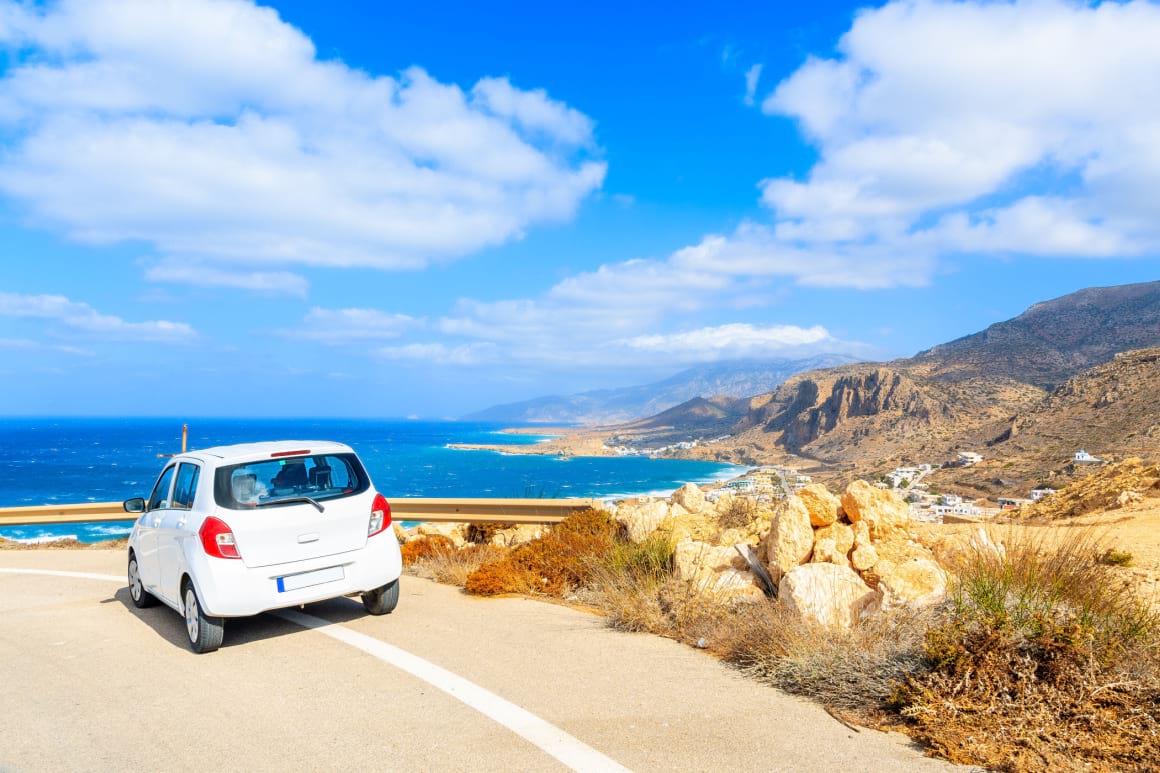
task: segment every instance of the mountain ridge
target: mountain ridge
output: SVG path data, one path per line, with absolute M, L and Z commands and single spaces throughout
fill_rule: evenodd
M 843 354 L 827 353 L 799 359 L 775 358 L 767 360 L 746 359 L 704 364 L 685 369 L 660 381 L 628 387 L 596 390 L 565 396 L 548 396 L 494 406 L 464 416 L 462 420 L 526 423 L 602 425 L 627 422 L 656 415 L 693 398 L 722 396 L 745 397 L 772 389 L 796 373 L 853 362 L 855 358 Z

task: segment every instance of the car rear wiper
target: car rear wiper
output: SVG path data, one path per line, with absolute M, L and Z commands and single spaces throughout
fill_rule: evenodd
M 289 503 L 308 503 L 315 507 L 321 513 L 325 512 L 324 506 L 312 498 L 305 496 L 298 496 L 294 497 L 288 497 L 260 503 L 255 506 L 260 507 L 274 506 Z

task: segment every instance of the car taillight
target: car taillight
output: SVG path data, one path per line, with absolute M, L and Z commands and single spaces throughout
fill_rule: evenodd
M 208 556 L 227 559 L 240 559 L 233 532 L 226 523 L 215 517 L 209 517 L 203 523 L 198 532 L 205 552 Z
M 372 504 L 368 528 L 367 536 L 373 536 L 383 531 L 389 527 L 391 523 L 391 513 L 389 504 L 386 499 L 382 494 L 376 494 Z

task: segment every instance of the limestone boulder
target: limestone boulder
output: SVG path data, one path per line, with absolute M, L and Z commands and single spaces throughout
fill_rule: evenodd
M 421 523 L 408 533 L 408 537 L 440 535 L 450 538 L 458 549 L 467 545 L 466 534 L 468 524 L 462 523 Z
M 876 565 L 880 560 L 876 550 L 871 544 L 867 544 L 854 548 L 850 555 L 850 562 L 853 568 L 860 573 L 870 569 Z
M 814 563 L 830 563 L 847 567 L 850 563 L 845 552 L 840 551 L 833 538 L 824 538 L 815 540 L 813 548 L 811 560 Z
M 613 519 L 623 526 L 629 539 L 638 543 L 642 542 L 650 536 L 664 520 L 670 516 L 669 506 L 665 501 L 647 498 L 619 501 L 612 515 Z
M 764 593 L 759 586 L 744 557 L 733 547 L 714 546 L 703 542 L 684 541 L 677 544 L 674 553 L 674 574 L 678 579 L 693 583 L 698 591 L 710 594 L 718 601 L 755 601 L 764 598 Z
M 914 559 L 933 559 L 934 555 L 930 549 L 903 532 L 894 532 L 884 539 L 874 542 L 873 546 L 881 559 L 886 559 L 898 564 Z
M 674 544 L 688 540 L 713 543 L 718 542 L 721 530 L 714 514 L 708 512 L 696 513 L 678 513 L 665 519 L 660 525 L 657 531 L 669 538 Z M 685 508 L 678 506 L 681 511 Z
M 985 528 L 979 527 L 975 532 L 941 535 L 929 540 L 929 548 L 934 559 L 945 568 L 954 568 L 972 563 L 984 558 L 994 558 L 1003 555 L 1005 550 L 1002 544 L 994 540 Z
M 887 612 L 906 607 L 917 607 L 928 606 L 939 602 L 946 596 L 948 576 L 945 570 L 933 559 L 918 558 L 894 565 L 879 576 L 878 588 L 881 594 L 880 611 Z
M 815 544 L 825 539 L 832 539 L 838 552 L 845 556 L 853 549 L 855 541 L 855 534 L 851 526 L 841 522 L 836 522 L 830 525 L 815 530 Z
M 704 494 L 700 488 L 695 484 L 691 483 L 687 483 L 675 491 L 671 498 L 672 504 L 681 506 L 690 513 L 697 513 L 706 510 L 706 502 Z
M 854 547 L 867 546 L 872 544 L 868 522 L 863 521 L 853 522 L 851 527 L 854 537 Z
M 841 503 L 838 497 L 833 494 L 822 484 L 811 484 L 800 489 L 797 493 L 804 503 L 810 515 L 811 525 L 815 527 L 821 527 L 828 526 L 838 520 L 838 513 Z
M 867 585 L 875 590 L 879 589 L 882 576 L 891 573 L 896 566 L 894 562 L 886 559 L 879 559 L 871 568 L 861 571 L 860 576 Z
M 542 525 L 530 524 L 521 524 L 499 530 L 492 535 L 492 544 L 502 547 L 514 547 L 542 537 L 548 530 Z
M 867 524 L 872 540 L 879 540 L 899 530 L 905 530 L 910 521 L 909 506 L 892 491 L 877 488 L 863 480 L 856 480 L 849 485 L 841 497 L 841 507 L 851 523 L 863 522 Z
M 792 569 L 808 561 L 813 550 L 814 536 L 809 513 L 800 497 L 792 495 L 782 501 L 775 512 L 767 542 L 767 563 L 771 577 L 777 582 Z
M 683 580 L 693 579 L 703 571 L 719 571 L 730 568 L 748 569 L 747 561 L 732 547 L 718 546 L 692 540 L 679 542 L 674 549 L 674 572 L 677 578 Z
M 865 611 L 878 602 L 878 594 L 871 588 L 849 567 L 828 563 L 813 563 L 793 568 L 782 577 L 779 584 L 779 600 L 789 610 L 794 612 L 804 619 L 823 626 L 849 628 L 857 623 Z

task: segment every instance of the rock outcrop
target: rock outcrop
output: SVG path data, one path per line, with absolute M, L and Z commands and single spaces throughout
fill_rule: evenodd
M 637 543 L 641 542 L 651 535 L 664 520 L 670 516 L 670 507 L 665 501 L 643 498 L 618 502 L 613 513 L 613 519 L 623 526 L 629 539 Z
M 786 574 L 780 581 L 778 598 L 786 608 L 798 614 L 804 619 L 823 626 L 850 627 L 858 623 L 865 611 L 878 601 L 878 595 L 851 568 L 828 563 L 815 563 L 796 567 Z
M 674 551 L 674 573 L 679 580 L 695 583 L 697 591 L 710 593 L 720 601 L 756 601 L 764 598 L 764 593 L 760 588 L 744 557 L 732 546 L 714 546 L 702 542 L 684 541 L 677 544 Z
M 782 502 L 775 512 L 767 545 L 767 563 L 770 574 L 774 582 L 779 582 L 782 577 L 794 568 L 808 561 L 812 552 L 814 543 L 814 533 L 811 525 L 809 512 L 805 504 L 799 497 L 791 495 Z

